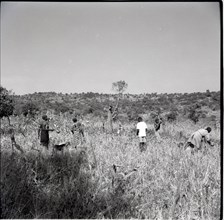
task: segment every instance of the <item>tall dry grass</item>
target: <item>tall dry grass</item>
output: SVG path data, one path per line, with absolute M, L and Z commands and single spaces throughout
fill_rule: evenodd
M 217 219 L 220 215 L 220 138 L 218 130 L 213 130 L 212 136 L 215 142 L 215 146 L 193 155 L 177 147 L 178 142 L 185 140 L 189 134 L 198 129 L 200 125 L 195 125 L 188 121 L 170 124 L 166 123 L 161 134 L 162 141 L 158 142 L 151 128 L 147 140 L 147 150 L 141 153 L 138 147 L 138 139 L 135 132 L 135 124 L 127 123 L 123 125 L 124 129 L 120 135 L 115 134 L 119 123 L 114 124 L 114 134 L 103 132 L 101 122 L 94 118 L 85 123 L 86 142 L 76 149 L 72 144 L 64 154 L 51 155 L 51 152 L 43 151 L 37 138 L 37 125 L 33 120 L 29 121 L 13 118 L 11 123 L 18 124 L 25 123 L 19 126 L 24 131 L 25 137 L 20 131 L 17 125 L 16 141 L 26 152 L 24 156 L 18 152 L 12 154 L 10 140 L 6 131 L 1 140 L 1 186 L 2 218 L 136 218 L 159 219 Z M 52 143 L 72 141 L 72 136 L 70 132 L 71 120 L 61 115 L 54 117 L 51 123 L 52 127 L 59 126 L 61 133 L 52 132 L 50 136 Z M 115 173 L 114 166 L 117 168 Z

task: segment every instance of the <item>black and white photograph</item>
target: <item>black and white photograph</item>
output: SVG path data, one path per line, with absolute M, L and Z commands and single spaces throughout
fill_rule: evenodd
M 130 219 L 185 220 L 213 220 L 222 219 L 223 144 L 222 85 L 222 14 L 223 6 L 221 1 L 123 1 L 69 2 L 1 1 L 1 82 L 0 89 L 1 191 L 1 219 Z

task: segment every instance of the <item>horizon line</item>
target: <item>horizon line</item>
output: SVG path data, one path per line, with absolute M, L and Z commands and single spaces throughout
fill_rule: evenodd
M 65 92 L 66 93 L 62 92 L 49 91 L 37 92 L 21 94 L 17 94 L 11 90 L 7 90 L 10 91 L 14 94 L 12 95 L 18 96 L 33 95 L 37 93 L 53 93 L 65 95 L 82 94 L 86 94 L 90 93 L 102 95 L 117 95 L 120 93 L 110 93 L 94 92 L 90 91 L 86 92 L 69 92 L 71 93 Z M 188 92 L 170 92 L 172 93 L 164 92 L 154 92 L 134 93 L 123 93 L 123 95 L 151 95 L 149 94 L 163 95 L 168 94 L 166 95 L 179 94 L 188 94 L 203 93 L 207 93 L 207 89 L 206 91 Z M 220 90 L 216 91 L 212 91 L 208 89 L 208 90 L 210 93 L 215 92 L 221 92 Z

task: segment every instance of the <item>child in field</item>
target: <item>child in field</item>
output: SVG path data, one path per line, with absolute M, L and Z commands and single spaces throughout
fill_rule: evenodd
M 71 131 L 73 135 L 73 138 L 75 147 L 76 147 L 84 142 L 84 126 L 79 122 L 78 122 L 77 118 L 73 118 L 73 121 L 74 123 L 72 127 Z
M 139 137 L 139 144 L 140 150 L 142 153 L 145 149 L 146 151 L 146 138 L 147 126 L 146 124 L 141 117 L 138 118 L 137 129 L 137 134 Z

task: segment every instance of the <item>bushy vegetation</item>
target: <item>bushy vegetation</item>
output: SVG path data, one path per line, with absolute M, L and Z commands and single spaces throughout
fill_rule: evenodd
M 118 105 L 119 114 L 131 121 L 135 120 L 137 114 L 147 114 L 153 112 L 166 115 L 172 113 L 170 118 L 175 120 L 178 116 L 192 119 L 193 121 L 197 123 L 198 119 L 202 118 L 210 112 L 216 111 L 220 110 L 220 92 L 207 92 L 201 93 L 189 93 L 181 94 L 177 93 L 171 94 L 159 94 L 155 93 L 135 95 L 131 94 L 123 94 L 122 99 Z M 40 107 L 40 111 L 52 110 L 56 114 L 68 112 L 78 112 L 84 116 L 90 114 L 94 116 L 106 116 L 104 109 L 110 105 L 115 106 L 117 102 L 117 94 L 103 94 L 88 92 L 89 93 L 71 94 L 66 94 L 49 92 L 47 93 L 37 93 L 20 96 L 14 95 L 14 99 L 17 104 L 17 110 L 21 104 L 21 103 L 32 102 L 37 106 Z
M 38 121 L 41 116 L 29 120 L 23 116 L 10 117 L 12 122 L 15 126 L 17 143 L 25 149 L 25 155 L 18 152 L 12 153 L 10 139 L 6 133 L 1 137 L 1 188 L 2 218 L 108 218 L 185 219 L 217 219 L 220 215 L 220 130 L 213 128 L 212 135 L 215 145 L 211 148 L 207 148 L 203 151 L 192 155 L 178 147 L 178 143 L 186 139 L 192 132 L 205 125 L 202 120 L 195 124 L 190 120 L 174 123 L 166 120 L 161 132 L 162 142 L 157 142 L 150 122 L 147 122 L 149 127 L 148 143 L 146 152 L 140 153 L 138 142 L 135 132 L 135 123 L 126 122 L 122 124 L 124 129 L 120 135 L 115 134 L 120 122 L 114 122 L 114 133 L 103 132 L 101 119 L 88 115 L 81 120 L 85 125 L 86 142 L 75 149 L 72 144 L 64 153 L 52 154 L 51 147 L 48 153 L 40 146 L 37 137 Z M 69 128 L 72 126 L 72 115 L 63 114 L 57 115 L 52 115 L 51 128 L 55 125 L 60 128 L 60 134 L 52 132 L 50 136 L 52 145 L 57 142 L 73 141 Z M 17 128 L 19 124 L 24 128 L 25 136 L 21 134 Z M 3 127 L 7 129 L 7 121 L 2 120 Z M 143 115 L 146 121 L 150 121 L 147 115 Z
M 92 93 L 73 94 L 37 93 L 21 96 L 12 95 L 5 89 L 1 94 L 1 103 L 9 104 L 10 108 L 2 108 L 1 123 L 1 218 L 53 218 L 57 219 L 98 218 L 172 219 L 217 219 L 220 215 L 220 189 L 221 185 L 220 172 L 220 93 L 207 91 L 203 93 L 181 94 L 143 94 L 139 95 L 123 94 L 118 106 L 118 114 L 113 123 L 113 132 L 108 132 L 107 115 L 105 107 L 117 105 L 117 95 Z M 214 143 L 214 147 L 207 147 L 198 153 L 192 154 L 180 147 L 195 130 L 206 126 L 212 127 L 212 139 Z M 37 131 L 42 114 L 46 114 L 51 118 L 50 126 L 61 133 L 51 132 L 50 137 L 51 142 L 49 151 L 45 151 L 39 143 Z M 138 146 L 138 139 L 136 135 L 136 119 L 140 114 L 148 125 L 147 150 L 141 153 Z M 75 115 L 82 122 L 85 128 L 86 141 L 75 148 L 71 131 L 72 119 Z M 157 140 L 153 126 L 154 120 L 159 114 L 163 120 L 160 133 L 162 140 Z M 59 152 L 55 154 L 52 149 L 54 144 L 71 142 L 63 153 Z M 24 151 L 13 150 L 9 134 L 13 126 L 15 136 L 15 141 Z M 116 133 L 120 125 L 122 125 L 121 133 Z M 2 111 L 7 109 L 7 115 Z M 11 120 L 9 125 L 7 118 Z
M 0 118 L 7 117 L 9 121 L 9 116 L 11 116 L 13 114 L 14 106 L 12 95 L 10 93 L 10 91 L 9 91 L 5 88 L 1 86 L 0 87 Z

